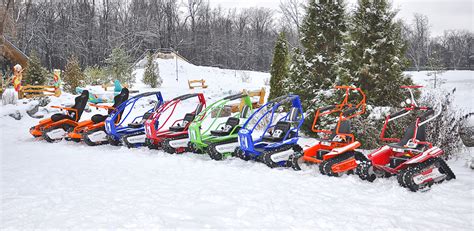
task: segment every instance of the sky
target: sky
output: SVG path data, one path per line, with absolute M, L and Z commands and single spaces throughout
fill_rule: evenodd
M 408 22 L 412 21 L 414 13 L 420 13 L 427 16 L 430 22 L 432 36 L 442 35 L 444 30 L 455 29 L 462 29 L 472 31 L 474 30 L 474 17 L 473 13 L 474 9 L 474 0 L 392 0 L 392 4 L 395 9 L 400 9 L 397 18 L 401 18 Z M 279 4 L 280 0 L 208 0 L 212 6 L 216 6 L 220 5 L 225 8 L 229 8 L 264 7 L 273 9 L 279 12 Z M 345 0 L 349 6 L 353 6 L 358 0 Z

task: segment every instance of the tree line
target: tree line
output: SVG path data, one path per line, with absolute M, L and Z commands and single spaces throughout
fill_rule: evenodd
M 285 31 L 290 47 L 303 47 L 299 37 L 304 16 L 310 0 L 280 0 L 280 9 L 254 8 L 240 9 L 232 8 L 210 7 L 210 0 L 132 0 L 128 1 L 114 0 L 73 0 L 55 1 L 51 0 L 39 1 L 26 0 L 22 1 L 2 0 L 3 5 L 2 16 L 2 32 L 27 54 L 35 51 L 43 65 L 50 70 L 57 68 L 64 69 L 70 56 L 75 55 L 83 67 L 99 65 L 103 66 L 114 48 L 120 48 L 126 52 L 131 63 L 148 49 L 173 48 L 193 63 L 198 65 L 215 66 L 227 68 L 267 71 L 270 69 L 274 43 L 280 31 Z M 407 47 L 405 55 L 409 61 L 408 70 L 420 70 L 429 69 L 435 62 L 447 69 L 472 69 L 473 62 L 472 47 L 473 32 L 456 30 L 447 31 L 441 36 L 434 37 L 430 35 L 430 25 L 426 16 L 416 14 L 413 19 L 402 22 L 402 36 Z
M 272 48 L 277 30 L 273 11 L 267 8 L 225 9 L 218 7 L 212 8 L 208 1 L 200 0 L 179 1 L 175 0 L 133 0 L 124 2 L 120 0 L 107 0 L 31 1 L 14 2 L 10 0 L 2 0 L 5 6 L 10 2 L 7 16 L 11 18 L 14 24 L 5 34 L 23 51 L 28 54 L 35 51 L 47 69 L 64 68 L 69 57 L 75 55 L 83 66 L 104 65 L 105 60 L 116 47 L 126 51 L 131 63 L 148 49 L 165 48 L 173 48 L 194 64 L 229 68 L 268 71 L 271 61 Z

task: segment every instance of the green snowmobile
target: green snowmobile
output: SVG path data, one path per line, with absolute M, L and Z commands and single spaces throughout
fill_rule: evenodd
M 189 127 L 188 133 L 190 138 L 189 149 L 196 153 L 208 153 L 211 158 L 215 160 L 221 160 L 229 156 L 231 156 L 236 147 L 239 146 L 238 137 L 238 132 L 245 120 L 252 112 L 252 103 L 250 98 L 245 92 L 228 96 L 211 104 L 195 118 L 200 118 L 204 115 L 204 119 L 200 120 L 194 120 Z M 241 99 L 244 103 L 240 105 L 240 110 L 232 115 L 230 102 Z M 205 120 L 210 117 L 213 120 Z

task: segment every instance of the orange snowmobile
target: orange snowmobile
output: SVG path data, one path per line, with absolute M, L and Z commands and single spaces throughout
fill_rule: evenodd
M 78 142 L 82 140 L 88 145 L 91 146 L 108 143 L 105 134 L 105 121 L 108 116 L 121 104 L 128 99 L 129 95 L 129 90 L 123 87 L 120 93 L 114 97 L 114 103 L 112 106 L 104 105 L 90 104 L 90 106 L 104 109 L 108 111 L 108 115 L 97 114 L 93 115 L 90 120 L 81 121 L 73 130 L 67 134 L 66 140 L 70 140 Z M 120 116 L 119 116 L 117 121 L 120 121 Z
M 30 129 L 30 133 L 35 137 L 42 137 L 49 142 L 53 142 L 61 140 L 67 133 L 67 131 L 71 130 L 78 125 L 78 121 L 79 121 L 87 103 L 89 96 L 89 92 L 85 89 L 81 94 L 75 98 L 75 104 L 71 107 L 52 106 L 52 108 L 57 108 L 66 113 L 57 113 L 51 116 L 50 118 L 41 120 L 38 125 L 34 126 Z
M 323 137 L 319 139 L 317 144 L 304 150 L 301 148 L 290 156 L 291 167 L 295 170 L 299 170 L 303 167 L 304 163 L 313 164 L 319 164 L 319 169 L 322 174 L 332 176 L 339 176 L 346 172 L 353 171 L 357 166 L 353 160 L 356 153 L 355 149 L 361 146 L 360 142 L 356 141 L 351 129 L 351 123 L 350 119 L 365 113 L 366 103 L 366 97 L 363 91 L 359 88 L 347 86 L 336 86 L 336 90 L 345 90 L 345 95 L 343 100 L 340 104 L 327 106 L 316 110 L 314 120 L 312 126 L 312 131 L 319 134 L 323 134 Z M 331 130 L 319 129 L 317 125 L 321 117 L 331 115 L 337 116 L 335 128 Z M 350 101 L 351 92 L 358 92 L 361 98 L 357 104 L 351 104 Z

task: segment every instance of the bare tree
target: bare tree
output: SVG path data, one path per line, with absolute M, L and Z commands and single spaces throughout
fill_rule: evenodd
M 428 59 L 428 52 L 427 52 L 429 41 L 430 32 L 429 29 L 429 22 L 427 16 L 420 14 L 415 14 L 414 16 L 413 23 L 409 26 L 404 26 L 404 34 L 408 42 L 407 50 L 407 54 L 410 59 L 414 65 L 417 71 L 419 71 L 421 66 L 425 66 Z
M 444 33 L 443 37 L 443 41 L 444 45 L 447 49 L 449 54 L 449 60 L 450 68 L 457 69 L 462 66 L 467 66 L 469 62 L 469 57 L 473 40 L 473 33 L 463 30 L 449 30 Z
M 302 18 L 304 14 L 304 2 L 306 1 L 300 0 L 280 0 L 280 4 L 279 7 L 283 15 L 286 20 L 291 22 L 291 24 L 295 26 L 296 31 L 299 33 Z
M 4 33 L 4 28 L 6 24 L 12 23 L 12 19 L 10 13 L 9 15 L 10 6 L 11 8 L 14 2 L 12 1 L 14 0 L 2 0 L 2 8 L 0 8 L 0 14 L 2 17 L 0 21 L 0 35 L 3 35 Z

